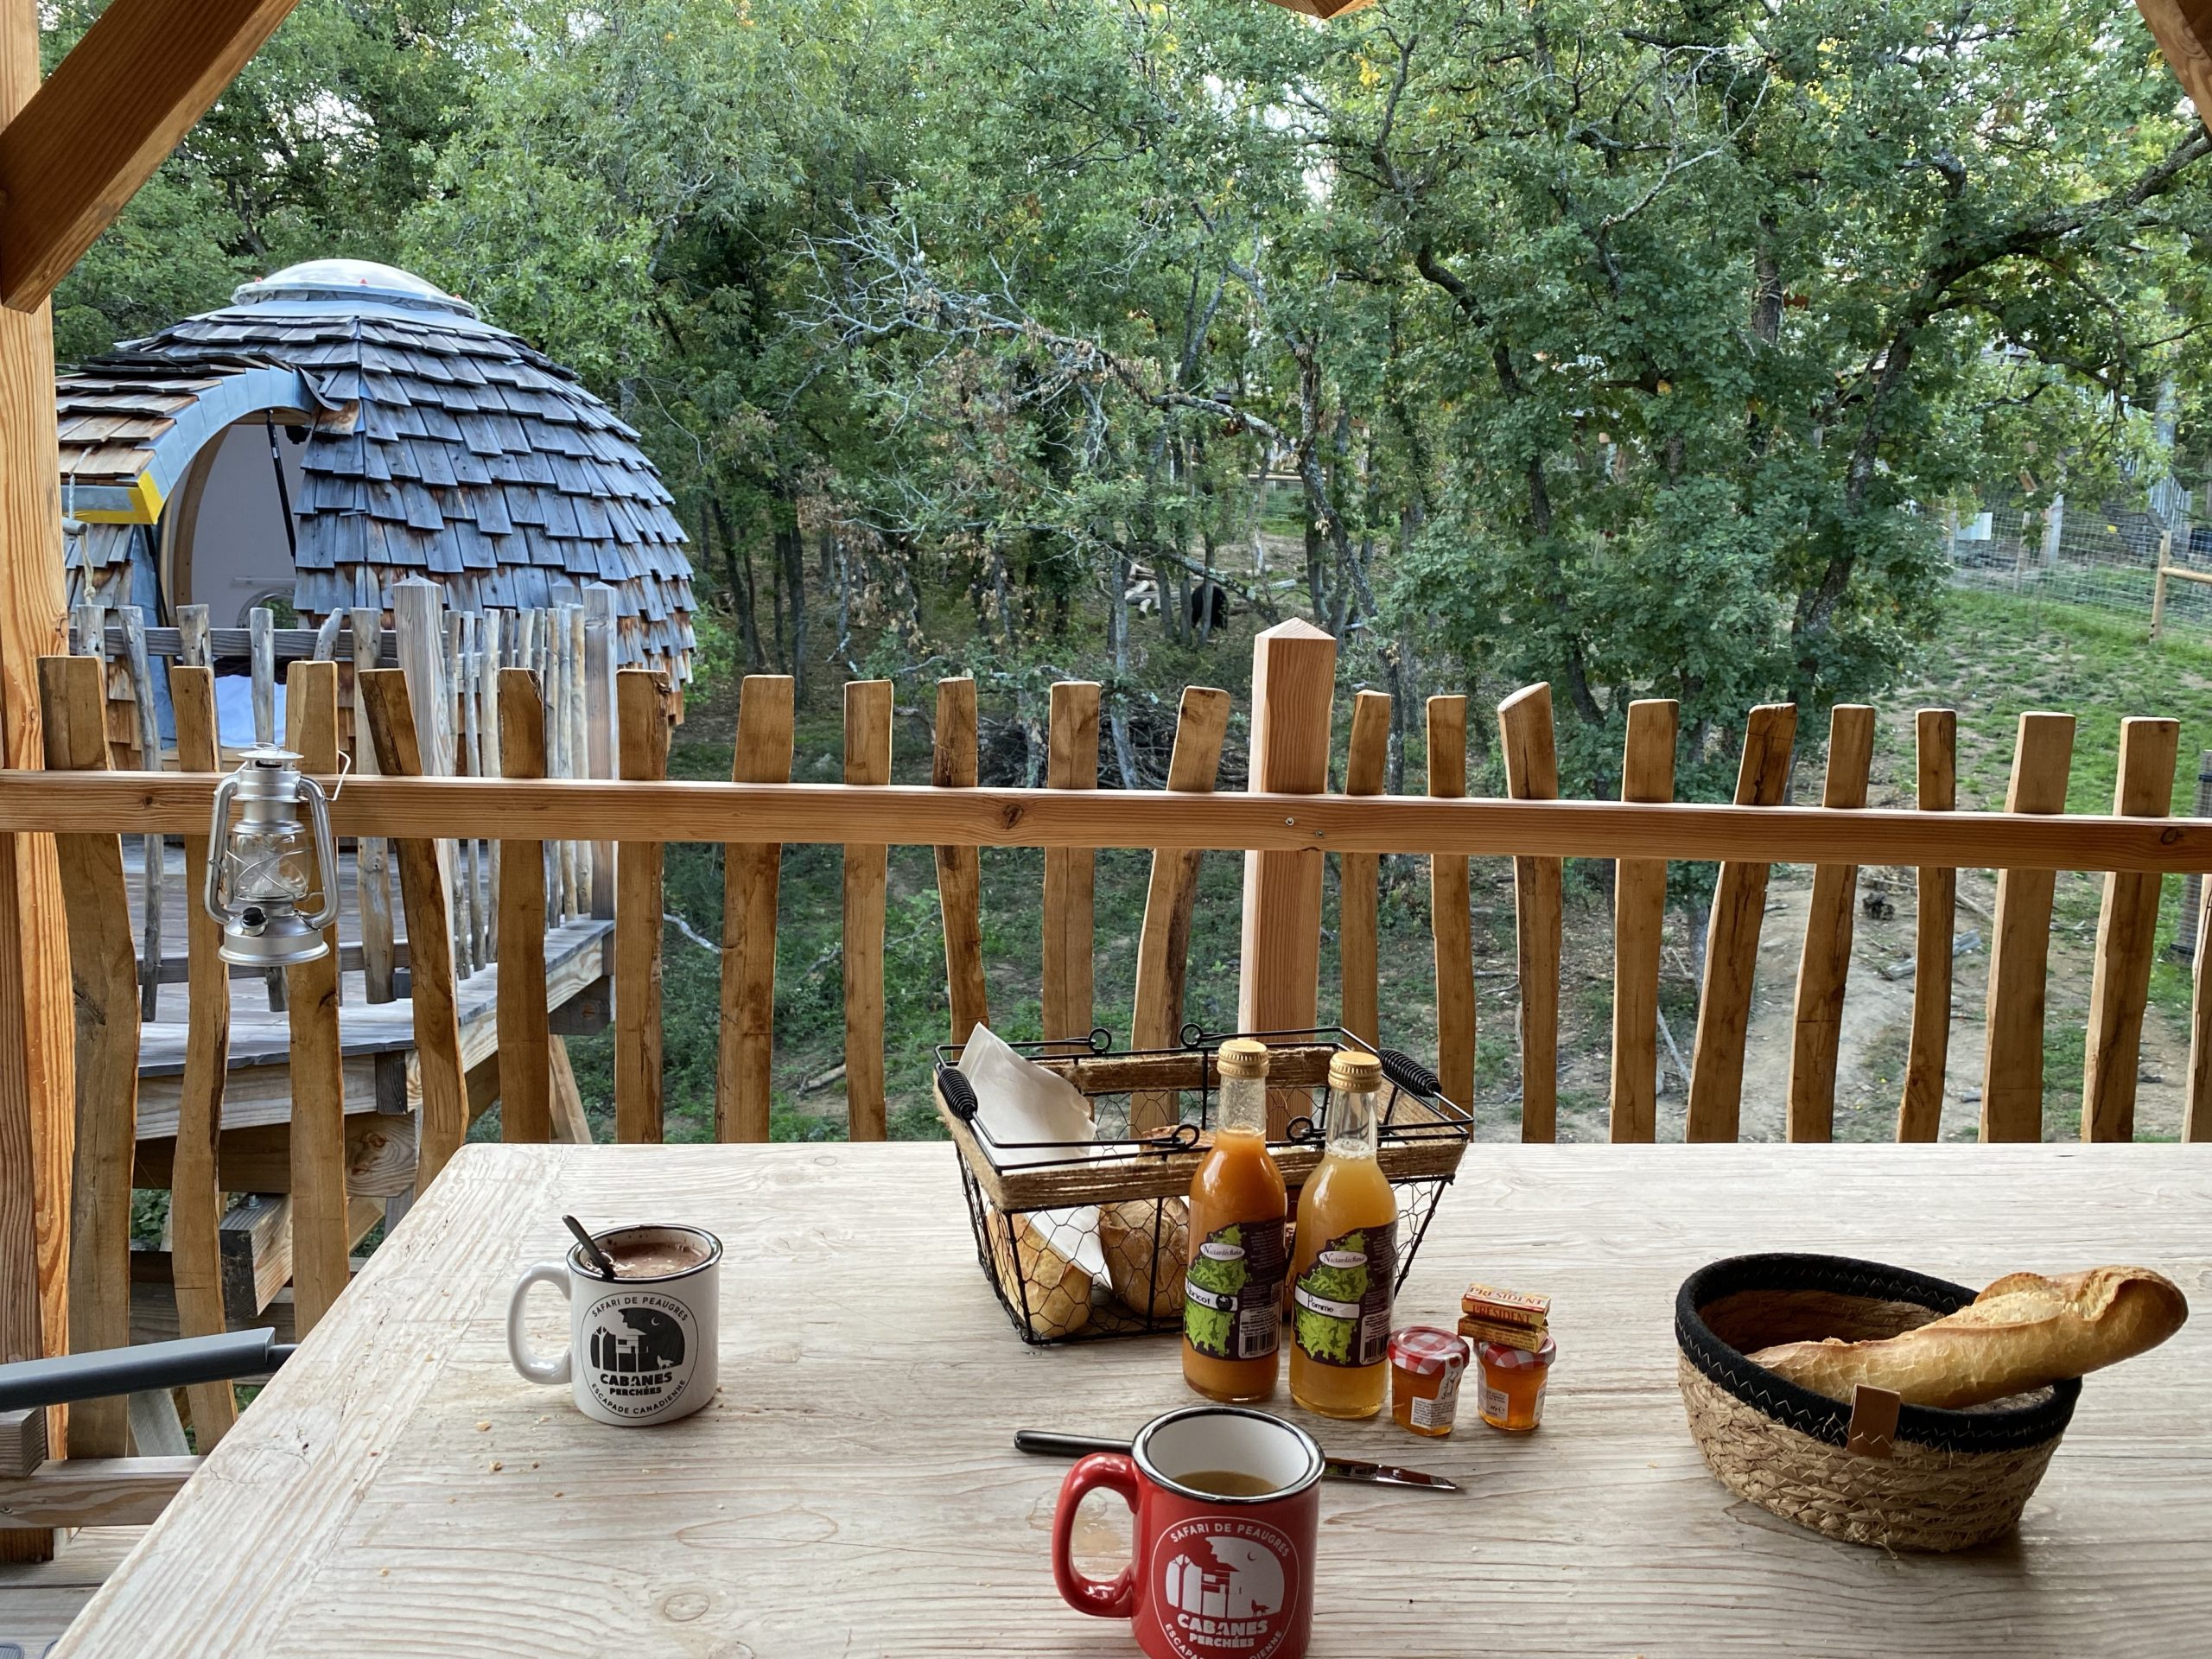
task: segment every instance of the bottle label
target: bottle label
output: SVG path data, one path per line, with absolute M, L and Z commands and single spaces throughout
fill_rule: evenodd
M 1294 1338 L 1298 1349 L 1309 1359 L 1323 1364 L 1359 1368 L 1382 1363 L 1387 1356 L 1395 1262 L 1395 1226 L 1354 1230 L 1330 1240 L 1297 1281 L 1294 1292 Z
M 1186 1268 L 1184 1328 L 1187 1342 L 1201 1355 L 1228 1360 L 1262 1359 L 1278 1351 L 1281 1325 L 1281 1288 L 1287 1268 L 1283 1222 L 1278 1219 L 1232 1224 L 1216 1230 L 1201 1243 Z
M 1409 1417 L 1413 1427 L 1427 1430 L 1449 1429 L 1452 1427 L 1456 1413 L 1456 1402 L 1460 1383 L 1460 1373 L 1454 1369 L 1444 1376 L 1433 1398 L 1415 1398 L 1409 1402 Z

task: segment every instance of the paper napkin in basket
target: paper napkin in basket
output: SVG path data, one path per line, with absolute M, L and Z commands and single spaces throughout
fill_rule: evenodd
M 1091 1149 L 1096 1130 L 1086 1097 L 1063 1077 L 1022 1057 L 988 1027 L 977 1025 L 964 1046 L 957 1066 L 974 1089 L 977 1103 L 976 1122 L 994 1145 L 1000 1168 L 1014 1169 L 1080 1156 L 1096 1156 L 1106 1149 Z M 1035 1213 L 1026 1220 L 1038 1239 L 1096 1281 L 1106 1275 L 1106 1262 L 1098 1236 L 1098 1213 L 1095 1205 Z

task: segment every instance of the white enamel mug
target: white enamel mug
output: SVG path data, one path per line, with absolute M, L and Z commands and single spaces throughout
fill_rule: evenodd
M 569 1385 L 576 1408 L 594 1421 L 620 1427 L 672 1422 L 704 1407 L 717 1387 L 719 1274 L 723 1249 L 720 1240 L 704 1230 L 682 1225 L 632 1225 L 594 1233 L 603 1250 L 626 1244 L 683 1244 L 703 1252 L 703 1261 L 671 1274 L 606 1280 L 585 1263 L 581 1245 L 573 1245 L 562 1261 L 536 1263 L 519 1278 L 511 1295 L 507 1328 L 510 1357 L 520 1375 L 534 1382 Z M 570 1304 L 570 1342 L 557 1357 L 543 1359 L 531 1351 L 524 1324 L 529 1288 L 541 1282 L 558 1286 Z

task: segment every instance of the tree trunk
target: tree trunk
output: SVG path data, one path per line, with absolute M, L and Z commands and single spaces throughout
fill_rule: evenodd
M 759 672 L 766 664 L 757 620 L 757 594 L 749 543 L 740 554 L 737 537 L 733 532 L 725 508 L 719 498 L 710 497 L 709 505 L 711 524 L 719 534 L 728 582 L 738 610 L 747 670 Z

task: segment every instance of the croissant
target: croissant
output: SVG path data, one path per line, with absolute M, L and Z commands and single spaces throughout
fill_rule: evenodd
M 1766 1348 L 1748 1356 L 1753 1362 L 1811 1391 L 1847 1402 L 1859 1383 L 1894 1390 L 1906 1404 L 1955 1409 L 2018 1395 L 2131 1357 L 2167 1340 L 2188 1317 L 2185 1299 L 2173 1281 L 2146 1268 L 2105 1267 L 2052 1278 L 2029 1273 L 2012 1274 L 1993 1282 L 1967 1307 L 1895 1337 L 1878 1340 L 1798 1342 Z

